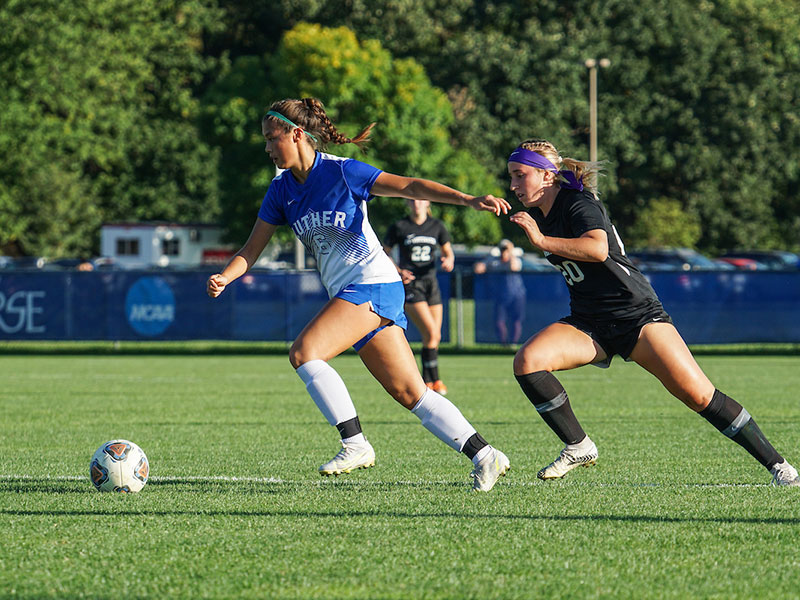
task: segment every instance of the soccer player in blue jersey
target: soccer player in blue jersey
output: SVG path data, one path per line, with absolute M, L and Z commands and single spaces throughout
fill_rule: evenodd
M 509 157 L 510 189 L 527 210 L 514 213 L 509 219 L 522 228 L 531 244 L 544 252 L 548 260 L 563 274 L 570 296 L 571 314 L 548 326 L 527 340 L 514 358 L 514 373 L 523 391 L 550 428 L 566 445 L 557 459 L 537 474 L 543 480 L 561 478 L 577 466 L 594 464 L 599 452 L 582 428 L 572 410 L 567 393 L 552 372 L 592 364 L 607 367 L 615 354 L 635 362 L 654 375 L 672 394 L 747 451 L 772 474 L 774 485 L 800 486 L 798 473 L 771 445 L 747 410 L 715 387 L 700 368 L 645 277 L 633 265 L 595 190 L 599 164 L 561 157 L 555 147 L 545 140 L 535 139 L 524 141 Z
M 426 429 L 455 450 L 473 460 L 473 490 L 489 491 L 510 466 L 506 455 L 489 445 L 451 402 L 425 385 L 403 330 L 407 322 L 403 309 L 405 293 L 398 271 L 384 251 L 367 218 L 367 203 L 375 196 L 391 196 L 468 206 L 500 215 L 511 207 L 505 200 L 490 195 L 475 197 L 432 181 L 390 174 L 354 159 L 347 159 L 320 152 L 328 144 L 365 143 L 373 125 L 368 126 L 354 138 L 348 138 L 337 130 L 317 98 L 285 99 L 272 104 L 261 123 L 268 155 L 283 172 L 270 184 L 248 241 L 221 272 L 208 278 L 207 291 L 212 298 L 220 295 L 228 284 L 244 274 L 256 261 L 279 225 L 289 225 L 314 258 L 330 300 L 296 338 L 290 350 L 290 361 L 322 414 L 340 432 L 342 451 L 318 469 L 322 475 L 336 475 L 375 465 L 375 452 L 363 434 L 357 413 L 344 381 L 327 361 L 354 346 L 365 366 L 395 400 L 418 417 Z

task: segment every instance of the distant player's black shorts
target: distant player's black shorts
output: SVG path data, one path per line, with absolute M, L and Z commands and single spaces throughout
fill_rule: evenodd
M 609 366 L 614 355 L 619 355 L 627 362 L 637 342 L 642 328 L 649 323 L 658 322 L 672 323 L 672 319 L 662 308 L 658 307 L 639 316 L 628 319 L 620 319 L 605 321 L 593 320 L 570 315 L 559 320 L 576 328 L 587 334 L 603 349 L 607 356 L 605 360 L 594 364 L 599 367 L 605 368 Z
M 410 303 L 425 302 L 429 305 L 438 305 L 442 304 L 441 293 L 435 273 L 433 276 L 427 276 L 419 277 L 405 285 L 405 302 Z

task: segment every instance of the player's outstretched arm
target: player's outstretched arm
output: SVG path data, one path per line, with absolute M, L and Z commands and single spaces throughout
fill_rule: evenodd
M 384 172 L 379 175 L 370 191 L 372 195 L 380 196 L 399 197 L 417 200 L 426 200 L 434 202 L 467 206 L 471 206 L 477 210 L 493 212 L 497 215 L 506 214 L 510 208 L 510 204 L 504 199 L 495 197 L 491 195 L 477 196 L 469 195 L 434 181 L 417 178 L 400 176 Z
M 223 292 L 227 285 L 247 272 L 259 257 L 276 230 L 277 226 L 266 222 L 259 218 L 256 222 L 246 243 L 229 262 L 222 272 L 210 276 L 207 282 L 207 292 L 210 297 L 216 298 Z

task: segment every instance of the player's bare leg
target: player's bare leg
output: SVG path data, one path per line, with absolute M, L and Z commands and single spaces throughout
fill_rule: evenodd
M 305 326 L 292 345 L 289 356 L 292 366 L 296 368 L 311 360 L 322 360 L 327 361 L 340 354 L 373 330 L 388 322 L 372 311 L 367 303 L 356 305 L 339 298 L 330 299 L 316 316 Z
M 402 328 L 392 325 L 381 330 L 359 351 L 359 355 L 370 372 L 394 399 L 407 409 L 411 410 L 427 388 L 420 374 L 412 351 L 406 339 Z
M 359 351 L 359 355 L 368 369 L 394 399 L 417 416 L 425 428 L 456 451 L 464 453 L 476 465 L 473 474 L 473 489 L 480 491 L 489 491 L 500 477 L 505 475 L 509 467 L 509 461 L 503 453 L 489 445 L 466 419 L 454 404 L 435 391 L 427 388 L 419 372 L 412 352 L 400 327 L 390 326 L 381 330 Z
M 643 327 L 630 358 L 655 376 L 667 389 L 670 393 L 696 412 L 700 412 L 707 407 L 714 393 L 715 387 L 699 366 L 675 327 L 668 323 L 649 323 Z
M 581 427 L 573 412 L 566 391 L 551 371 L 565 370 L 604 360 L 606 355 L 602 348 L 587 334 L 568 324 L 557 322 L 545 328 L 526 341 L 517 353 L 514 362 L 514 373 L 523 391 L 546 423 L 559 437 L 565 445 L 557 459 L 536 474 L 541 480 L 560 479 L 575 467 L 595 465 L 598 455 L 597 448 Z
M 354 404 L 342 379 L 327 361 L 341 353 L 367 334 L 381 325 L 383 319 L 369 309 L 369 304 L 356 305 L 341 299 L 335 298 L 330 300 L 303 330 L 290 348 L 290 361 L 305 384 L 308 392 L 330 424 L 338 429 L 343 447 L 334 458 L 320 466 L 319 471 L 321 475 L 337 475 L 350 472 L 355 469 L 368 468 L 375 464 L 375 451 L 363 434 Z
M 630 358 L 657 377 L 668 391 L 706 419 L 722 433 L 743 447 L 773 475 L 773 484 L 800 487 L 800 478 L 795 468 L 783 459 L 766 438 L 748 411 L 734 400 L 717 390 L 700 368 L 683 340 L 673 325 L 668 323 L 650 323 L 643 328 Z
M 440 379 L 438 371 L 438 349 L 441 339 L 441 331 L 443 316 L 443 308 L 441 304 L 435 305 L 430 305 L 423 301 L 405 304 L 405 312 L 420 332 L 422 339 L 422 355 L 423 379 L 428 387 L 443 395 L 447 394 L 447 389 Z

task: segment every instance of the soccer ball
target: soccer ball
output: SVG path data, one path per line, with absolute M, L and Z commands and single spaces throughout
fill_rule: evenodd
M 146 483 L 149 475 L 149 465 L 147 457 L 141 448 L 133 442 L 122 439 L 117 439 L 102 444 L 93 455 L 90 465 L 90 478 L 96 489 L 101 491 L 131 493 L 140 491 Z

